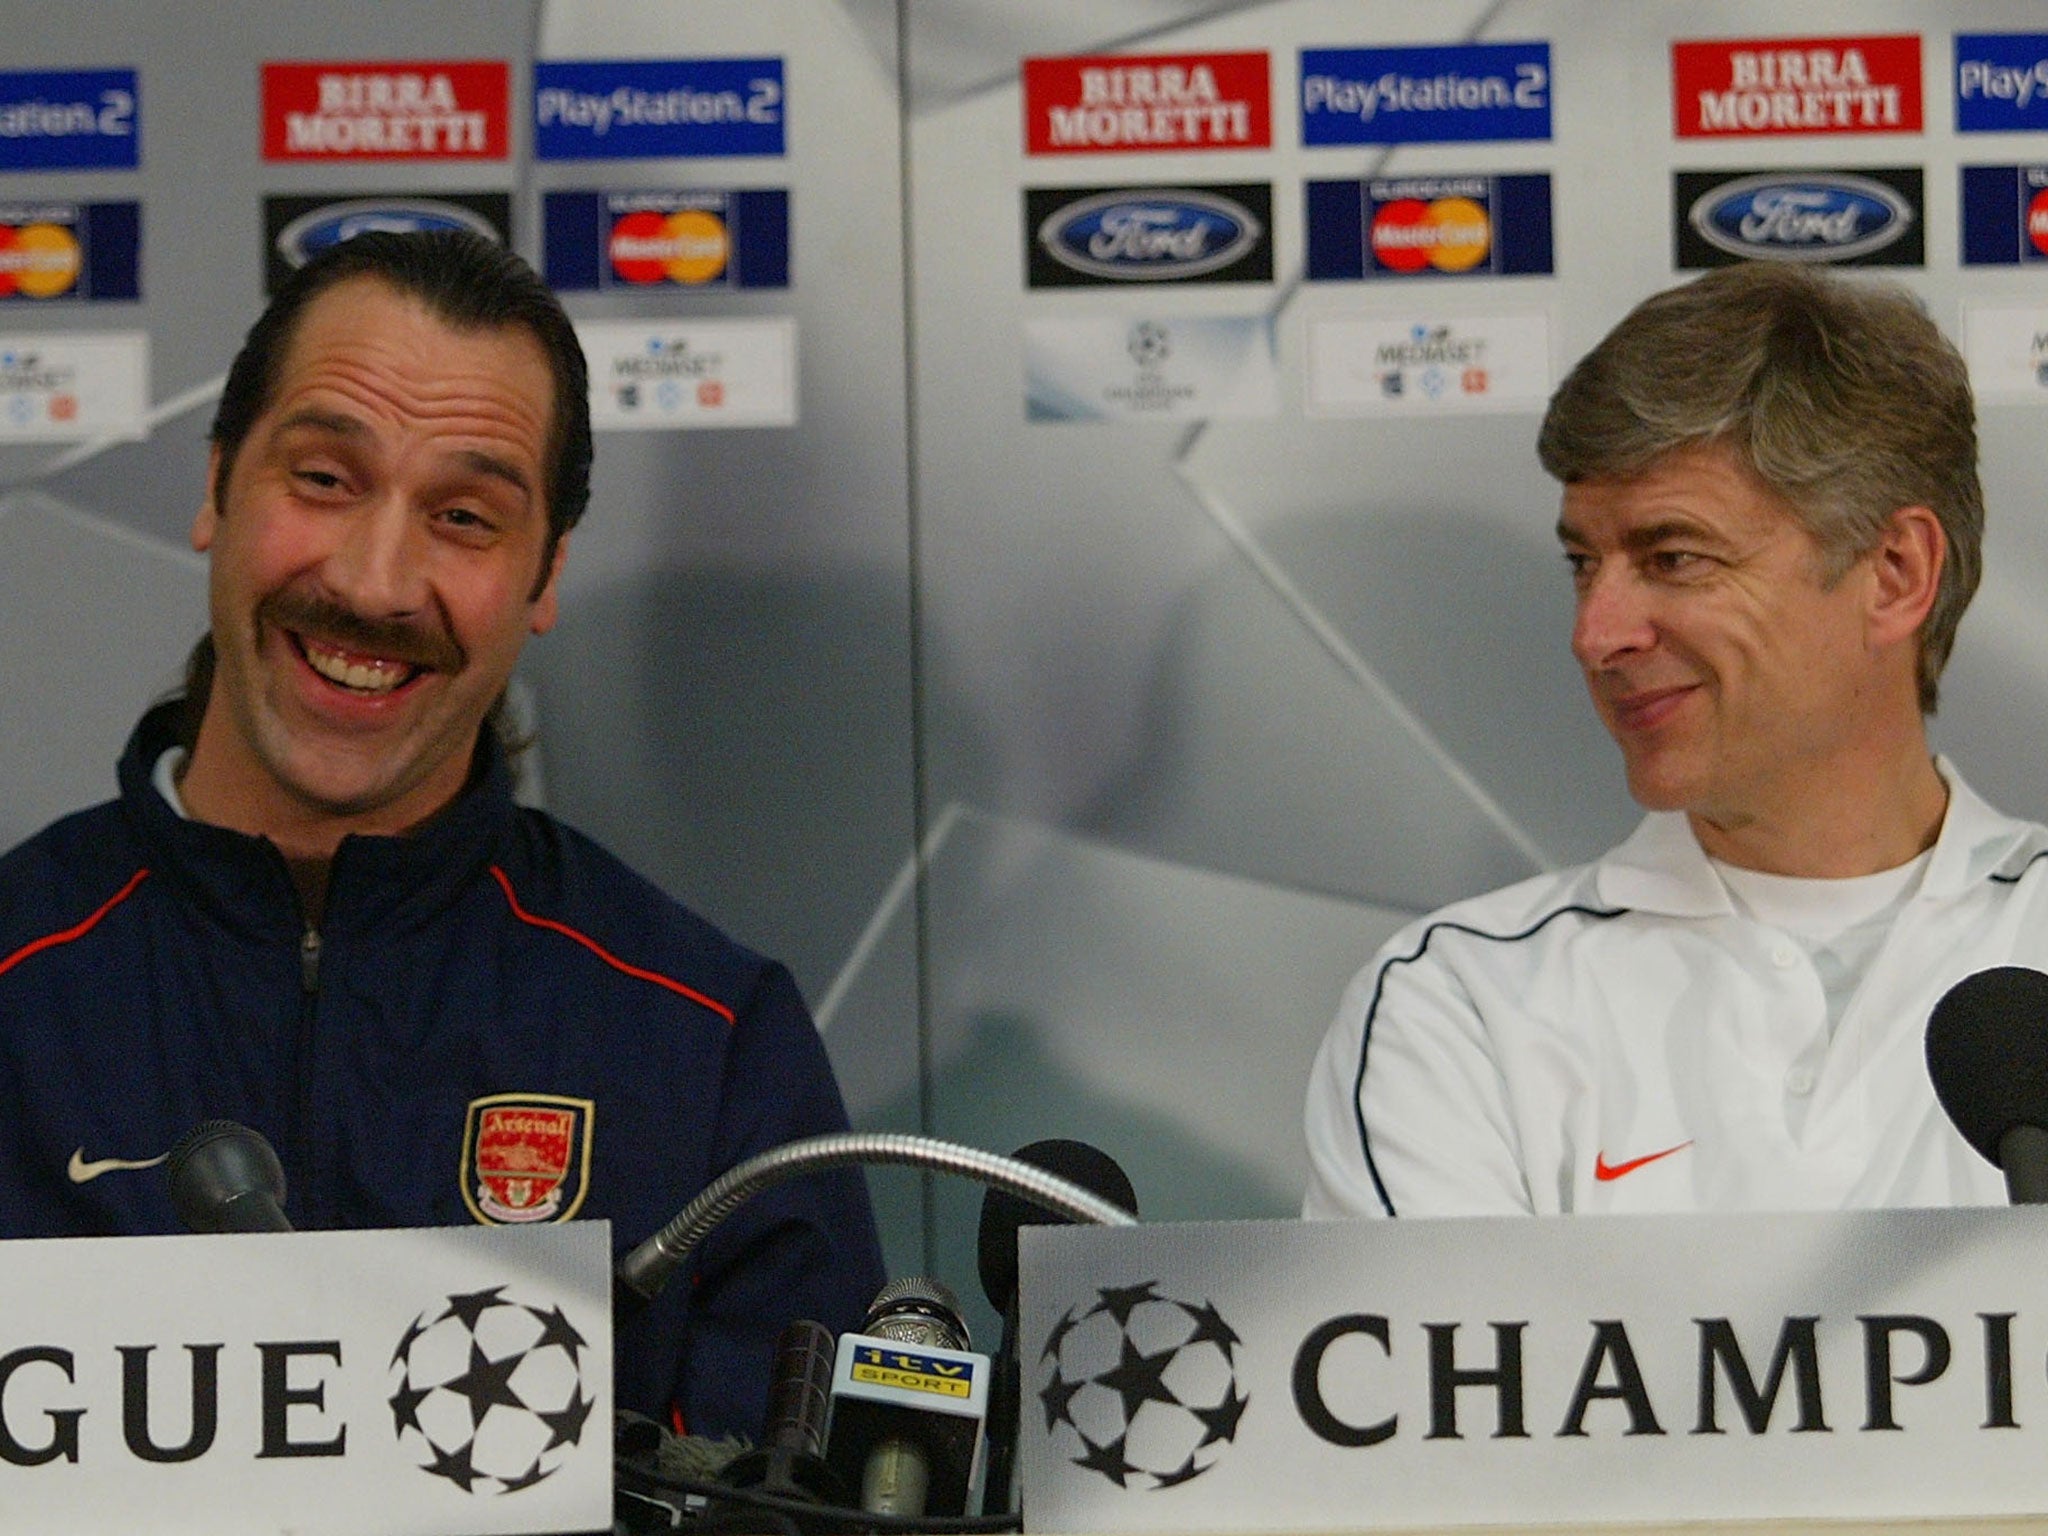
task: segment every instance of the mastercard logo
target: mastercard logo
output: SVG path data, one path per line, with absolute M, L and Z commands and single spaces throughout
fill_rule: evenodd
M 80 277 L 83 263 L 81 250 L 75 235 L 64 226 L 42 223 L 0 226 L 0 298 L 16 296 L 38 299 L 60 296 L 74 288 Z
M 731 253 L 730 235 L 722 217 L 706 210 L 688 209 L 666 214 L 646 209 L 625 215 L 614 224 L 607 254 L 619 279 L 636 284 L 672 283 L 701 286 L 724 276 Z
M 2026 223 L 2029 239 L 2036 249 L 2044 254 L 2048 254 L 2048 189 L 2036 194 L 2029 205 Z
M 1442 272 L 1467 272 L 1486 260 L 1492 249 L 1492 226 L 1487 210 L 1480 204 L 1466 197 L 1449 197 L 1432 200 L 1400 199 L 1384 203 L 1375 211 L 1369 235 L 1374 258 L 1381 267 L 1398 272 L 1419 272 L 1429 267 Z

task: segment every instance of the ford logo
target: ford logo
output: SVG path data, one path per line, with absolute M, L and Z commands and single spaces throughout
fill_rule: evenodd
M 1909 202 L 1895 189 L 1869 178 L 1846 174 L 1819 173 L 1803 175 L 1766 174 L 1746 177 L 1714 188 L 1693 202 L 1688 217 L 1693 228 L 1711 245 L 1738 257 L 1818 261 L 1842 261 L 1883 249 L 1905 235 L 1915 215 Z
M 1197 276 L 1227 267 L 1254 248 L 1264 231 L 1253 213 L 1228 198 L 1194 190 L 1176 190 L 1142 195 L 1119 191 L 1095 195 L 1065 206 L 1040 223 L 1036 239 L 1054 259 L 1069 268 L 1095 277 L 1134 281 L 1158 281 Z
M 374 230 L 401 233 L 465 230 L 502 244 L 500 233 L 488 219 L 460 205 L 429 199 L 357 200 L 326 205 L 298 217 L 281 229 L 276 240 L 277 253 L 293 268 L 302 266 L 318 254 L 357 235 Z

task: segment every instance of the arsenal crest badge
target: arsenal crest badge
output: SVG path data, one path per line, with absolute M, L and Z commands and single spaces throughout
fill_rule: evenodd
M 575 1214 L 587 1193 L 594 1104 L 589 1100 L 542 1094 L 495 1094 L 470 1101 L 466 1119 L 461 1173 L 463 1197 L 476 1220 L 485 1224 L 512 1224 L 567 1220 Z

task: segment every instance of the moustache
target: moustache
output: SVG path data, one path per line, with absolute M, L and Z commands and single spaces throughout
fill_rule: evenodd
M 467 662 L 466 651 L 451 637 L 433 624 L 417 621 L 368 617 L 315 594 L 287 590 L 271 594 L 259 604 L 258 620 L 278 628 L 313 637 L 361 653 L 444 673 L 458 672 Z

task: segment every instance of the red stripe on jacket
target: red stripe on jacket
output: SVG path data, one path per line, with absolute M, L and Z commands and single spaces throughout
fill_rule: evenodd
M 69 929 L 39 938 L 0 960 L 0 975 L 4 975 L 21 962 L 44 950 L 75 941 L 88 933 L 115 908 L 128 898 L 150 872 L 146 867 L 137 872 L 119 891 L 82 922 Z
M 628 964 L 612 954 L 585 934 L 562 923 L 531 914 L 520 905 L 509 878 L 500 867 L 493 865 L 489 870 L 499 884 L 514 916 L 524 923 L 561 934 L 584 946 L 605 963 L 624 974 L 661 986 L 711 1011 L 730 1025 L 737 1022 L 734 1009 L 672 978 Z

